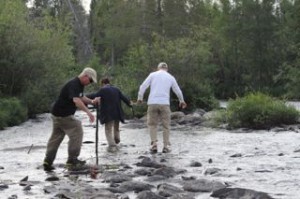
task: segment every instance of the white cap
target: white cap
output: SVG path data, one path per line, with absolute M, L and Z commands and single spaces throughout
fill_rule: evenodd
M 92 77 L 93 82 L 96 83 L 97 83 L 97 74 L 95 70 L 89 67 L 86 67 L 82 72 L 80 75 L 88 75 L 91 79 Z

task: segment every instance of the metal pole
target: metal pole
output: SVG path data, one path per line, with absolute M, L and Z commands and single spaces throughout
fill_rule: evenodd
M 133 119 L 135 118 L 135 114 L 134 111 L 133 106 L 131 107 Z
M 95 140 L 95 147 L 96 159 L 96 163 L 97 167 L 99 165 L 98 162 L 98 135 L 99 121 L 98 117 L 99 111 L 99 106 L 97 103 L 96 108 L 96 125 Z

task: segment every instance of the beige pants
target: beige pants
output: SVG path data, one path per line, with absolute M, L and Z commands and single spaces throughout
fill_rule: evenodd
M 80 153 L 82 144 L 83 135 L 83 131 L 81 123 L 82 122 L 78 120 L 72 115 L 73 116 L 61 117 L 57 117 L 52 115 L 53 124 L 53 128 L 51 137 L 49 139 L 47 146 L 45 161 L 46 161 L 51 165 L 53 162 L 56 156 L 59 147 L 65 136 L 66 135 L 67 135 L 69 139 L 68 146 L 68 160 L 72 160 L 77 159 Z
M 113 120 L 115 121 L 112 121 L 105 123 L 105 132 L 107 141 L 109 146 L 116 146 L 116 140 L 119 140 L 120 142 L 120 136 L 119 125 L 119 121 L 117 120 Z
M 166 146 L 170 145 L 169 137 L 170 133 L 170 116 L 171 112 L 170 107 L 169 105 L 162 105 L 154 104 L 148 106 L 147 115 L 147 123 L 150 133 L 151 142 L 156 142 L 157 140 L 157 129 L 159 122 L 160 121 L 161 121 L 163 129 L 163 142 L 164 146 Z

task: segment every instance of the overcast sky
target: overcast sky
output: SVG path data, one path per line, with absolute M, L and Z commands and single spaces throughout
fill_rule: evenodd
M 81 0 L 83 6 L 87 13 L 89 13 L 90 8 L 90 4 L 91 0 Z
M 89 13 L 90 8 L 90 4 L 91 0 L 81 0 L 83 6 L 87 13 Z M 33 3 L 33 0 L 29 0 L 27 4 L 28 7 L 32 7 Z

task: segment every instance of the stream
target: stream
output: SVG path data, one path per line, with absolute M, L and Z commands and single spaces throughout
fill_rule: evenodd
M 184 176 L 191 176 L 222 181 L 232 187 L 244 188 L 264 192 L 277 199 L 299 199 L 300 193 L 300 134 L 293 131 L 249 131 L 245 132 L 238 130 L 234 131 L 206 128 L 192 128 L 172 129 L 170 138 L 172 145 L 172 152 L 168 154 L 158 153 L 155 157 L 148 153 L 150 139 L 146 128 L 132 129 L 126 124 L 121 124 L 121 140 L 120 151 L 113 154 L 106 152 L 106 141 L 104 133 L 104 126 L 99 126 L 99 164 L 104 165 L 111 165 L 126 164 L 131 166 L 133 170 L 137 169 L 136 164 L 141 156 L 147 156 L 156 159 L 166 159 L 168 164 L 180 169 L 186 169 Z M 53 193 L 45 193 L 44 188 L 56 182 L 44 181 L 48 176 L 41 167 L 48 139 L 52 129 L 50 114 L 41 114 L 37 119 L 28 121 L 20 125 L 0 131 L 0 193 L 1 198 L 55 198 Z M 85 160 L 90 164 L 96 164 L 95 151 L 95 124 L 90 124 L 86 115 L 79 111 L 75 114 L 84 124 L 84 142 L 81 153 L 80 158 Z M 59 149 L 55 162 L 56 166 L 60 164 L 64 164 L 67 158 L 67 139 L 66 137 Z M 83 175 L 79 177 L 81 181 L 86 182 L 95 187 L 106 188 L 108 184 L 102 182 L 100 173 L 98 179 L 93 179 L 88 175 Z M 26 190 L 18 183 L 27 175 L 32 185 L 30 190 Z M 212 199 L 209 192 L 202 192 L 194 194 L 196 199 Z M 217 168 L 218 172 L 207 176 L 206 172 L 210 168 Z M 64 169 L 58 169 L 57 174 L 60 178 L 64 178 Z M 162 133 L 159 133 L 159 151 L 162 147 Z M 189 166 L 195 161 L 200 162 L 202 166 L 194 167 Z M 136 193 L 127 193 L 128 198 L 136 198 Z M 299 110 L 300 102 L 291 102 Z M 145 181 L 144 177 L 139 177 L 135 180 Z M 171 179 L 167 182 L 176 184 L 175 180 Z M 9 186 L 5 190 L 1 188 L 4 184 Z M 153 186 L 162 182 L 152 182 Z

